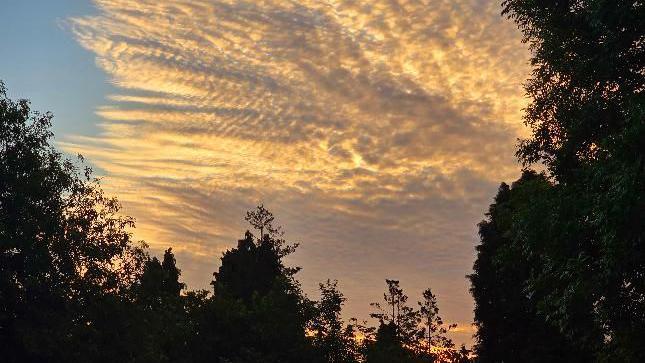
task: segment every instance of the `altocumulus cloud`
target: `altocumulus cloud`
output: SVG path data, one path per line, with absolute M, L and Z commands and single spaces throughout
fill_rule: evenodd
M 301 0 L 297 1 L 97 0 L 98 16 L 69 19 L 69 23 L 80 44 L 96 54 L 96 63 L 119 89 L 97 112 L 104 119 L 99 136 L 69 136 L 62 145 L 67 151 L 83 153 L 107 174 L 105 189 L 119 196 L 127 212 L 138 219 L 137 237 L 147 240 L 155 250 L 173 245 L 191 287 L 206 287 L 219 255 L 243 234 L 242 213 L 261 200 L 276 213 L 292 239 L 304 242 L 291 261 L 306 267 L 299 277 L 313 296 L 317 281 L 337 277 L 350 300 L 347 313 L 363 317 L 369 302 L 380 298 L 385 276 L 398 278 L 413 297 L 428 285 L 438 293 L 446 319 L 464 325 L 457 333 L 459 341 L 469 340 L 472 306 L 464 277 L 471 269 L 476 226 L 499 181 L 516 177 L 518 168 L 513 157 L 514 140 L 524 131 L 520 126 L 521 110 L 525 103 L 520 84 L 527 76 L 527 52 L 512 24 L 501 18 L 499 5 L 492 1 L 458 0 Z

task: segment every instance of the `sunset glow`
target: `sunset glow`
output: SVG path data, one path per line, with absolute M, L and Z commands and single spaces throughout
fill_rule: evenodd
M 146 240 L 156 251 L 173 246 L 190 287 L 207 287 L 209 272 L 215 269 L 219 255 L 241 237 L 243 212 L 261 200 L 275 211 L 289 238 L 303 243 L 290 262 L 307 267 L 300 274 L 305 290 L 313 294 L 318 281 L 336 277 L 349 298 L 348 315 L 379 296 L 384 276 L 399 277 L 411 293 L 431 284 L 438 293 L 442 310 L 450 321 L 460 322 L 459 341 L 470 341 L 472 308 L 465 277 L 472 265 L 475 226 L 499 181 L 516 177 L 519 168 L 513 156 L 516 139 L 521 132 L 521 111 L 526 102 L 521 86 L 528 73 L 528 54 L 514 25 L 500 17 L 499 4 L 486 1 L 285 1 L 143 1 L 97 0 L 98 15 L 64 20 L 77 41 L 96 56 L 96 64 L 117 88 L 96 111 L 102 120 L 98 135 L 75 135 L 73 131 L 59 137 L 61 146 L 70 153 L 83 153 L 104 175 L 105 190 L 118 196 L 126 211 L 137 219 L 136 238 Z

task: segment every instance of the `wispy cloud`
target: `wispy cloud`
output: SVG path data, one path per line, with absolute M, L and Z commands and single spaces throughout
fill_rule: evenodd
M 379 298 L 385 276 L 400 278 L 412 294 L 430 284 L 438 294 L 447 319 L 469 324 L 471 305 L 464 276 L 471 268 L 476 226 L 499 181 L 516 176 L 513 148 L 520 129 L 521 109 L 525 103 L 520 85 L 527 75 L 527 54 L 513 25 L 501 19 L 499 5 L 491 1 L 453 0 L 200 1 L 192 0 L 144 1 L 98 0 L 99 16 L 71 19 L 70 23 L 79 43 L 96 54 L 96 61 L 119 89 L 97 113 L 104 118 L 100 135 L 93 137 L 68 137 L 63 146 L 69 151 L 81 152 L 107 173 L 106 188 L 119 196 L 127 211 L 138 219 L 137 235 L 156 248 L 174 245 L 191 286 L 206 286 L 221 251 L 233 245 L 245 227 L 240 220 L 243 212 L 261 199 L 275 211 L 293 238 L 304 242 L 293 261 L 306 267 L 301 277 L 307 290 L 312 292 L 318 280 L 338 277 L 350 299 L 349 312 L 366 309 L 368 301 Z

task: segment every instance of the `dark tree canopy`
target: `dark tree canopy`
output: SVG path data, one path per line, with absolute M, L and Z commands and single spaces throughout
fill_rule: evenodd
M 411 351 L 405 347 L 403 342 L 399 333 L 399 329 L 393 321 L 385 322 L 386 321 L 380 323 L 372 342 L 366 347 L 366 361 L 372 363 L 383 363 L 395 361 L 403 363 L 408 362 L 413 362 L 413 355 Z
M 256 244 L 252 234 L 247 231 L 244 238 L 238 241 L 238 248 L 227 251 L 221 258 L 222 262 L 218 272 L 213 274 L 216 279 L 212 282 L 216 296 L 228 296 L 241 299 L 247 303 L 251 302 L 254 295 L 264 296 L 271 290 L 278 279 L 282 277 L 283 266 L 277 252 L 267 238 Z
M 164 253 L 163 261 L 161 263 L 155 256 L 146 262 L 142 276 L 140 278 L 140 296 L 148 296 L 156 298 L 162 297 L 175 298 L 180 297 L 180 293 L 185 286 L 180 280 L 181 271 L 177 268 L 175 258 L 170 247 Z
M 558 181 L 567 181 L 576 176 L 579 168 L 604 160 L 615 158 L 619 148 L 621 154 L 632 153 L 632 158 L 643 153 L 644 142 L 641 137 L 643 128 L 643 93 L 645 85 L 645 46 L 642 41 L 645 34 L 642 20 L 645 16 L 645 5 L 638 1 L 588 0 L 579 1 L 555 0 L 537 2 L 530 0 L 507 0 L 503 2 L 504 14 L 517 23 L 532 51 L 533 74 L 525 88 L 532 101 L 526 112 L 525 121 L 533 130 L 532 136 L 521 143 L 517 155 L 527 165 L 543 160 Z
M 525 246 L 520 238 L 515 237 L 518 233 L 514 221 L 518 214 L 532 207 L 541 206 L 541 201 L 552 192 L 553 186 L 544 175 L 526 171 L 523 176 L 510 187 L 506 183 L 501 184 L 494 202 L 490 207 L 485 219 L 479 225 L 479 234 L 482 242 L 477 248 L 477 258 L 473 267 L 474 273 L 469 276 L 472 285 L 471 292 L 475 301 L 475 323 L 477 327 L 477 339 L 476 352 L 481 362 L 536 362 L 555 361 L 582 362 L 589 361 L 590 357 L 585 355 L 555 327 L 545 321 L 545 317 L 538 314 L 539 295 L 530 287 L 530 278 L 546 267 L 544 262 L 537 258 L 531 258 L 524 253 Z
M 0 83 L 0 304 L 0 353 L 7 361 L 42 360 L 51 361 L 89 359 L 102 344 L 103 337 L 111 328 L 103 318 L 99 306 L 115 304 L 138 276 L 145 257 L 140 247 L 132 242 L 128 228 L 133 225 L 133 219 L 118 215 L 120 207 L 117 201 L 104 195 L 88 169 L 82 174 L 73 162 L 65 158 L 50 145 L 52 134 L 50 130 L 52 115 L 32 112 L 26 100 L 13 101 L 7 98 L 4 85 Z
M 295 362 L 303 360 L 313 360 L 314 349 L 306 334 L 306 330 L 315 313 L 314 303 L 306 298 L 294 276 L 299 269 L 288 267 L 283 264 L 282 258 L 295 250 L 296 245 L 289 245 L 282 237 L 281 228 L 274 224 L 274 216 L 261 205 L 254 210 L 248 212 L 246 220 L 260 232 L 257 238 L 247 230 L 243 239 L 239 240 L 237 247 L 224 253 L 219 271 L 214 274 L 214 295 L 203 309 L 204 319 L 200 324 L 207 326 L 206 331 L 201 332 L 200 355 L 205 360 L 213 356 L 233 361 Z M 222 335 L 221 331 L 227 331 L 226 336 Z
M 645 4 L 637 1 L 567 0 L 534 1 L 526 0 L 508 0 L 503 2 L 504 14 L 517 23 L 532 51 L 533 72 L 525 87 L 531 102 L 526 111 L 525 121 L 532 131 L 531 136 L 520 142 L 517 155 L 526 168 L 542 162 L 548 173 L 538 185 L 525 179 L 517 189 L 501 190 L 489 220 L 480 225 L 482 241 L 472 281 L 477 310 L 482 361 L 487 348 L 493 354 L 501 317 L 488 300 L 490 296 L 504 297 L 497 281 L 513 284 L 525 297 L 507 305 L 516 309 L 529 302 L 530 314 L 557 331 L 586 360 L 637 362 L 645 360 L 642 344 L 645 339 L 645 225 L 642 220 L 645 215 L 645 42 Z M 524 337 L 512 345 L 519 352 L 527 342 Z M 497 213 L 503 204 L 511 207 L 507 212 Z M 516 261 L 524 261 L 527 267 L 517 266 Z M 517 317 L 507 319 L 512 323 Z
M 345 324 L 341 317 L 342 307 L 346 299 L 337 286 L 337 281 L 332 281 L 328 280 L 324 283 L 319 284 L 321 295 L 320 300 L 315 304 L 316 312 L 309 328 L 311 332 L 316 353 L 325 362 L 336 363 L 345 362 L 349 363 L 354 362 L 358 362 L 360 358 L 360 351 L 359 344 L 356 339 L 356 335 L 357 331 L 353 324 Z

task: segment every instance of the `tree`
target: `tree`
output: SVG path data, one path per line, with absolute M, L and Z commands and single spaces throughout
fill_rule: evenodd
M 143 298 L 149 298 L 157 300 L 167 298 L 179 298 L 181 290 L 185 289 L 185 285 L 178 280 L 182 272 L 176 266 L 176 261 L 171 247 L 164 252 L 163 262 L 161 262 L 155 257 L 146 261 L 145 267 L 139 283 L 140 295 Z
M 603 159 L 612 159 L 619 155 L 611 153 L 615 147 L 629 147 L 634 156 L 642 155 L 641 142 L 633 139 L 642 130 L 643 88 L 645 81 L 645 50 L 642 45 L 643 30 L 642 21 L 645 10 L 645 5 L 635 1 L 617 1 L 589 0 L 581 1 L 555 0 L 538 3 L 528 0 L 505 0 L 503 13 L 516 22 L 532 52 L 533 77 L 526 84 L 526 90 L 532 101 L 526 111 L 525 122 L 533 131 L 531 136 L 521 142 L 517 155 L 527 165 L 543 160 L 553 176 L 562 182 L 574 181 L 579 175 L 579 169 Z M 626 138 L 632 131 L 637 134 Z
M 445 325 L 439 314 L 439 310 L 435 295 L 427 288 L 422 294 L 423 300 L 418 303 L 419 311 L 407 305 L 408 297 L 399 286 L 399 281 L 386 279 L 387 291 L 383 296 L 386 306 L 376 303 L 370 304 L 377 310 L 369 315 L 380 322 L 374 335 L 372 329 L 362 329 L 366 336 L 365 349 L 366 362 L 384 362 L 388 361 L 407 362 L 449 362 L 468 361 L 468 352 L 460 352 L 454 349 L 454 344 L 445 334 L 457 324 Z
M 215 278 L 213 282 L 215 296 L 227 295 L 231 297 L 242 299 L 246 304 L 250 303 L 255 293 L 262 296 L 267 294 L 273 287 L 276 280 L 282 277 L 284 267 L 276 251 L 267 239 L 258 244 L 254 242 L 253 236 L 247 231 L 244 238 L 238 241 L 238 247 L 224 253 L 221 259 L 222 262 L 218 272 L 214 274 Z
M 399 339 L 404 345 L 411 346 L 415 344 L 419 331 L 417 326 L 419 321 L 419 314 L 411 307 L 407 305 L 408 296 L 404 294 L 403 290 L 399 287 L 399 281 L 386 279 L 387 291 L 383 297 L 387 305 L 385 308 L 378 302 L 369 304 L 376 309 L 376 312 L 369 314 L 373 318 L 377 318 L 380 325 L 386 325 L 390 324 L 394 328 Z
M 163 261 L 161 265 L 163 272 L 163 280 L 162 288 L 164 292 L 171 296 L 175 297 L 179 296 L 181 291 L 185 288 L 185 284 L 179 281 L 181 271 L 176 265 L 176 260 L 174 255 L 172 252 L 172 248 L 168 248 L 164 253 Z
M 424 328 L 419 331 L 422 343 L 419 348 L 421 354 L 436 360 L 441 358 L 441 353 L 447 351 L 452 351 L 454 348 L 454 343 L 446 335 L 448 331 L 456 327 L 456 324 L 445 325 L 439 314 L 439 310 L 436 298 L 429 287 L 422 294 L 423 300 L 418 302 L 420 319 Z
M 7 98 L 4 86 L 0 81 L 0 353 L 6 361 L 67 361 L 90 360 L 97 358 L 99 349 L 115 354 L 128 349 L 128 341 L 105 339 L 120 321 L 117 315 L 110 321 L 103 319 L 103 311 L 109 309 L 120 310 L 122 293 L 128 289 L 141 273 L 145 256 L 142 247 L 132 242 L 128 228 L 134 226 L 133 218 L 119 216 L 120 206 L 116 200 L 105 196 L 88 168 L 82 174 L 73 162 L 65 158 L 51 146 L 50 141 L 53 135 L 50 130 L 52 115 L 32 112 L 28 101 L 22 100 L 15 102 Z M 108 341 L 112 347 L 121 346 L 112 350 L 105 347 Z
M 549 291 L 551 287 L 544 289 L 535 289 L 530 285 L 532 276 L 548 267 L 539 257 L 527 255 L 525 241 L 516 236 L 525 233 L 526 228 L 517 224 L 517 219 L 528 220 L 529 214 L 538 215 L 539 211 L 550 210 L 544 206 L 545 201 L 551 200 L 552 185 L 543 174 L 527 171 L 510 187 L 503 182 L 500 186 L 497 195 L 484 220 L 479 225 L 480 244 L 477 248 L 477 258 L 473 267 L 474 273 L 468 276 L 472 285 L 470 290 L 475 300 L 475 323 L 477 327 L 477 344 L 475 348 L 479 360 L 483 362 L 517 361 L 528 362 L 538 362 L 563 360 L 572 362 L 579 361 L 587 361 L 592 358 L 583 352 L 555 328 L 547 322 L 545 316 L 539 314 L 538 309 L 541 300 Z M 541 229 L 535 232 L 545 234 Z
M 172 249 L 168 248 L 164 254 L 163 263 L 155 257 L 146 261 L 144 271 L 139 280 L 138 285 L 134 287 L 135 293 L 132 309 L 137 311 L 137 316 L 132 319 L 144 340 L 142 344 L 140 360 L 161 362 L 166 361 L 178 361 L 185 358 L 189 353 L 187 349 L 187 342 L 190 331 L 189 320 L 185 307 L 185 300 L 180 293 L 186 286 L 179 281 L 181 272 L 176 266 L 176 261 Z
M 273 224 L 274 218 L 273 214 L 266 209 L 262 203 L 256 207 L 256 209 L 247 211 L 245 219 L 251 226 L 260 231 L 258 239 L 263 239 L 265 234 L 264 233 L 265 228 L 269 236 L 274 237 L 280 235 L 282 235 L 280 227 L 274 227 Z
M 265 208 L 263 204 L 259 204 L 254 210 L 247 211 L 245 219 L 254 229 L 259 230 L 259 235 L 256 239 L 258 244 L 267 243 L 273 248 L 280 258 L 284 257 L 294 252 L 298 246 L 298 243 L 289 244 L 283 239 L 284 233 L 281 227 L 273 224 L 275 218 L 272 213 Z M 267 233 L 264 233 L 265 229 Z
M 402 363 L 409 362 L 413 362 L 413 352 L 405 347 L 400 335 L 398 327 L 393 321 L 380 321 L 375 335 L 373 339 L 369 339 L 366 343 L 365 361 L 368 363 L 377 363 L 398 362 Z
M 314 340 L 313 342 L 318 355 L 323 362 L 336 363 L 345 362 L 349 363 L 358 361 L 359 355 L 354 328 L 352 325 L 346 325 L 341 318 L 341 314 L 342 306 L 346 300 L 342 293 L 337 289 L 337 281 L 332 281 L 328 280 L 324 283 L 319 284 L 321 294 L 321 298 L 316 304 L 316 314 L 309 329 L 311 332 Z
M 247 219 L 252 226 L 260 231 L 260 237 L 255 237 L 247 230 L 244 238 L 238 241 L 238 247 L 225 252 L 221 259 L 221 265 L 213 280 L 214 296 L 211 302 L 206 308 L 205 318 L 211 324 L 201 339 L 209 339 L 211 347 L 216 350 L 209 353 L 203 353 L 204 358 L 214 354 L 229 360 L 279 362 L 286 362 L 308 360 L 312 352 L 312 347 L 305 335 L 305 330 L 312 318 L 315 310 L 312 302 L 305 297 L 298 282 L 294 276 L 300 269 L 285 266 L 281 259 L 294 251 L 297 245 L 289 245 L 282 237 L 281 228 L 273 224 L 274 216 L 261 205 L 254 210 L 247 213 Z M 221 331 L 227 331 L 226 336 L 222 335 Z M 201 323 L 205 326 L 209 323 Z
M 645 123 L 645 71 L 645 47 L 643 47 L 645 4 L 635 1 L 607 1 L 597 0 L 575 1 L 558 0 L 542 2 L 523 0 L 506 0 L 503 12 L 517 23 L 532 51 L 533 73 L 525 88 L 532 101 L 525 114 L 525 122 L 532 130 L 532 135 L 520 143 L 518 155 L 526 167 L 542 161 L 554 182 L 554 197 L 542 203 L 545 210 L 522 214 L 526 219 L 517 218 L 527 252 L 549 263 L 529 281 L 530 290 L 548 291 L 538 304 L 541 312 L 555 326 L 586 349 L 595 353 L 597 359 L 616 359 L 624 361 L 643 361 L 645 357 L 640 344 L 645 338 L 645 288 L 643 273 L 645 269 L 645 225 L 641 222 L 645 211 Z

